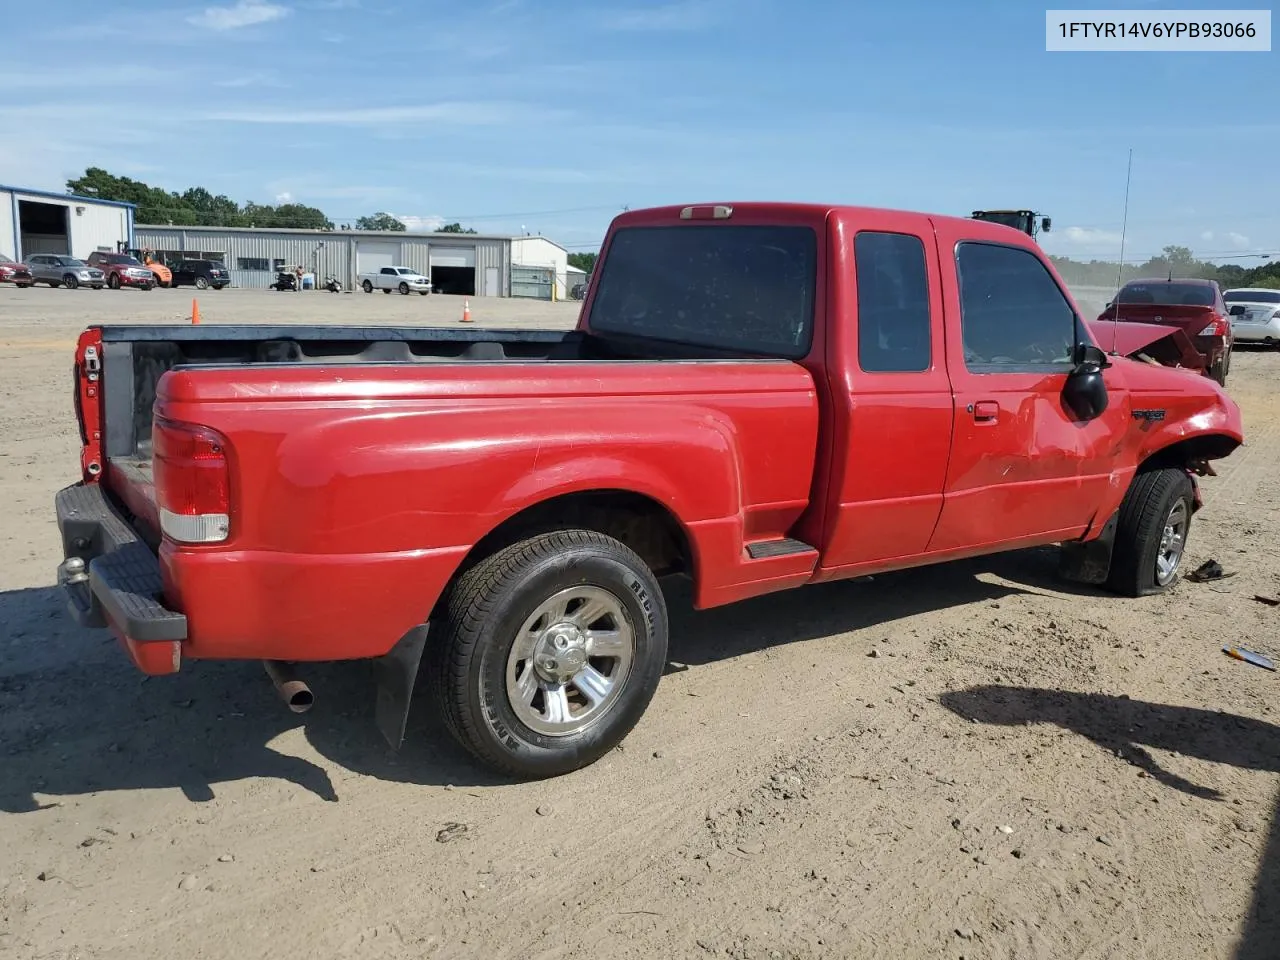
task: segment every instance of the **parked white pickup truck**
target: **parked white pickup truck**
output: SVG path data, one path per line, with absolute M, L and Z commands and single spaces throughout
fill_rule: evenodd
M 413 292 L 417 292 L 422 295 L 426 295 L 432 291 L 432 285 L 429 279 L 416 270 L 402 266 L 386 266 L 375 272 L 359 274 L 359 283 L 365 293 L 372 293 L 374 289 L 379 289 L 388 294 L 397 289 L 403 296 Z

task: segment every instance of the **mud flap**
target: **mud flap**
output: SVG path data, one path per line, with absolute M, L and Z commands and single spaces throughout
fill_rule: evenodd
M 412 697 L 430 624 L 423 624 L 407 632 L 389 652 L 373 661 L 375 678 L 377 684 L 375 716 L 377 726 L 392 750 L 398 750 L 403 742 Z
M 1061 545 L 1059 559 L 1059 575 L 1065 579 L 1081 583 L 1100 585 L 1105 583 L 1108 579 L 1119 515 L 1118 509 L 1108 520 L 1097 538 L 1084 542 L 1078 541 L 1068 542 Z

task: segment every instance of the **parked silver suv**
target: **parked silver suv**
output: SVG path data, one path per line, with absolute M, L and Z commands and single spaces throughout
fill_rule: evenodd
M 48 283 L 51 287 L 64 286 L 68 289 L 75 289 L 82 285 L 91 286 L 98 291 L 104 287 L 106 280 L 102 270 L 92 267 L 81 260 L 66 255 L 36 254 L 25 258 L 35 283 Z

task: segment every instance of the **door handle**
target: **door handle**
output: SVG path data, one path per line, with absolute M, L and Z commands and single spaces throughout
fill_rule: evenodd
M 998 403 L 994 401 L 981 401 L 974 404 L 970 405 L 969 410 L 973 415 L 975 422 L 994 422 L 998 419 L 999 407 Z

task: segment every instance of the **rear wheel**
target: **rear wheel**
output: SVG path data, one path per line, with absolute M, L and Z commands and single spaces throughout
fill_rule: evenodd
M 536 536 L 500 551 L 465 572 L 450 589 L 438 634 L 432 637 L 431 691 L 453 736 L 478 759 L 508 774 L 533 778 L 559 775 L 589 765 L 616 746 L 638 722 L 656 690 L 666 660 L 667 624 L 664 598 L 652 573 L 635 553 L 615 539 L 587 530 L 565 530 Z
M 68 274 L 63 277 L 63 284 L 67 289 L 72 290 L 77 289 L 79 285 L 79 279 L 73 274 Z
M 1188 537 L 1194 506 L 1193 483 L 1184 469 L 1170 468 L 1138 473 L 1120 506 L 1108 585 L 1112 590 L 1130 596 L 1143 596 L 1164 592 L 1176 584 Z
M 367 295 L 373 292 L 373 285 L 370 280 L 365 280 L 362 284 L 362 288 Z
M 1212 377 L 1220 386 L 1225 386 L 1229 371 L 1231 354 L 1228 350 L 1222 357 L 1216 367 Z

